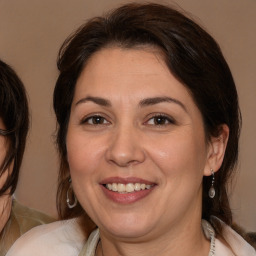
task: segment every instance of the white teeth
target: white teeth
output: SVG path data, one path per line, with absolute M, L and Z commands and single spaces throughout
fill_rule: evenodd
M 126 184 L 118 183 L 110 183 L 105 185 L 108 190 L 120 193 L 130 193 L 135 191 L 146 190 L 144 189 L 149 189 L 153 186 L 152 185 L 148 185 L 139 183 L 130 183 Z
M 111 190 L 116 192 L 118 190 L 117 185 L 117 183 L 112 183 L 112 189 Z
M 141 184 L 139 183 L 135 183 L 134 188 L 135 191 L 140 191 L 141 189 Z
M 126 188 L 125 184 L 118 183 L 117 187 L 117 191 L 120 192 L 125 192 L 126 190 Z
M 145 184 L 141 184 L 141 190 L 145 190 L 146 186 Z
M 134 184 L 130 183 L 126 184 L 126 191 L 124 191 L 129 193 L 130 192 L 134 192 Z M 118 192 L 120 192 L 119 190 Z
M 112 190 L 112 184 L 107 184 L 106 187 L 110 190 Z

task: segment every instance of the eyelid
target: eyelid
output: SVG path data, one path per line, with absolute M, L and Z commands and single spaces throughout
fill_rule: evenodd
M 102 118 L 107 121 L 108 124 L 110 124 L 109 118 L 107 118 L 104 114 L 100 113 L 91 113 L 83 117 L 79 123 L 82 125 L 84 124 L 93 125 L 107 125 L 106 123 L 100 124 L 89 124 L 88 121 L 89 120 L 95 117 L 99 117 Z
M 157 126 L 162 126 L 172 124 L 176 124 L 176 120 L 172 117 L 169 115 L 162 113 L 153 113 L 148 116 L 146 121 L 144 122 L 145 124 L 149 122 L 150 119 L 151 121 L 151 119 L 159 117 L 164 118 L 167 120 L 168 120 L 169 123 L 168 124 L 158 125 L 154 125 Z
M 165 126 L 177 123 L 175 119 L 171 116 L 167 114 L 163 113 L 151 113 L 146 117 L 146 121 L 143 122 L 143 124 L 151 126 Z M 79 123 L 82 125 L 86 125 L 85 124 L 98 126 L 99 125 L 107 125 L 111 124 L 110 118 L 103 113 L 91 113 L 87 115 L 83 117 L 82 117 Z M 158 118 L 158 117 L 166 119 L 168 122 L 169 123 L 162 124 L 156 125 L 158 124 L 148 124 L 148 123 L 151 119 Z M 104 121 L 102 124 L 98 124 L 88 123 L 88 119 L 89 120 L 96 117 L 99 117 L 104 119 Z

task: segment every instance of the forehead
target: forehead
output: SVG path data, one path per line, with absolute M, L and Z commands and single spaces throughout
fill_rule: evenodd
M 168 91 L 173 93 L 171 94 L 190 96 L 186 87 L 175 78 L 168 68 L 164 60 L 163 55 L 158 49 L 148 47 L 144 49 L 139 48 L 133 49 L 125 49 L 116 47 L 114 48 L 105 48 L 95 53 L 89 60 L 77 81 L 75 93 L 75 98 L 81 94 L 87 93 L 88 94 L 98 93 L 102 94 L 127 93 L 135 95 L 140 95 L 141 93 L 148 94 L 156 93 L 164 95 Z

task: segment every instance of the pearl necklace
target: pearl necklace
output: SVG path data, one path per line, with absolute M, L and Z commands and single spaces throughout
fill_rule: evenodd
M 208 222 L 204 220 L 202 220 L 202 224 L 205 235 L 210 241 L 210 250 L 208 256 L 215 256 L 215 232 L 213 228 L 209 223 L 210 222 Z

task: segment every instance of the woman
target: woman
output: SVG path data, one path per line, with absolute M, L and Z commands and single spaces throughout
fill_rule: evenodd
M 21 205 L 11 198 L 16 188 L 21 164 L 25 146 L 29 123 L 29 118 L 28 107 L 25 89 L 21 81 L 12 68 L 0 60 L 0 254 L 1 256 L 5 255 L 8 250 L 17 238 L 30 229 L 35 226 L 52 221 L 50 217 Z
M 230 70 L 218 46 L 211 36 L 191 20 L 176 10 L 157 4 L 128 4 L 117 9 L 106 16 L 91 19 L 64 42 L 59 55 L 58 66 L 60 73 L 54 92 L 54 107 L 58 124 L 57 142 L 61 160 L 58 195 L 58 209 L 61 220 L 84 216 L 82 225 L 77 218 L 37 228 L 27 234 L 14 246 L 9 255 L 54 255 L 107 256 L 124 255 L 195 255 L 199 256 L 214 255 L 256 255 L 255 250 L 231 228 L 232 216 L 226 189 L 236 164 L 238 153 L 238 142 L 240 127 L 240 114 L 236 89 Z M 42 243 L 49 245 L 43 248 Z

